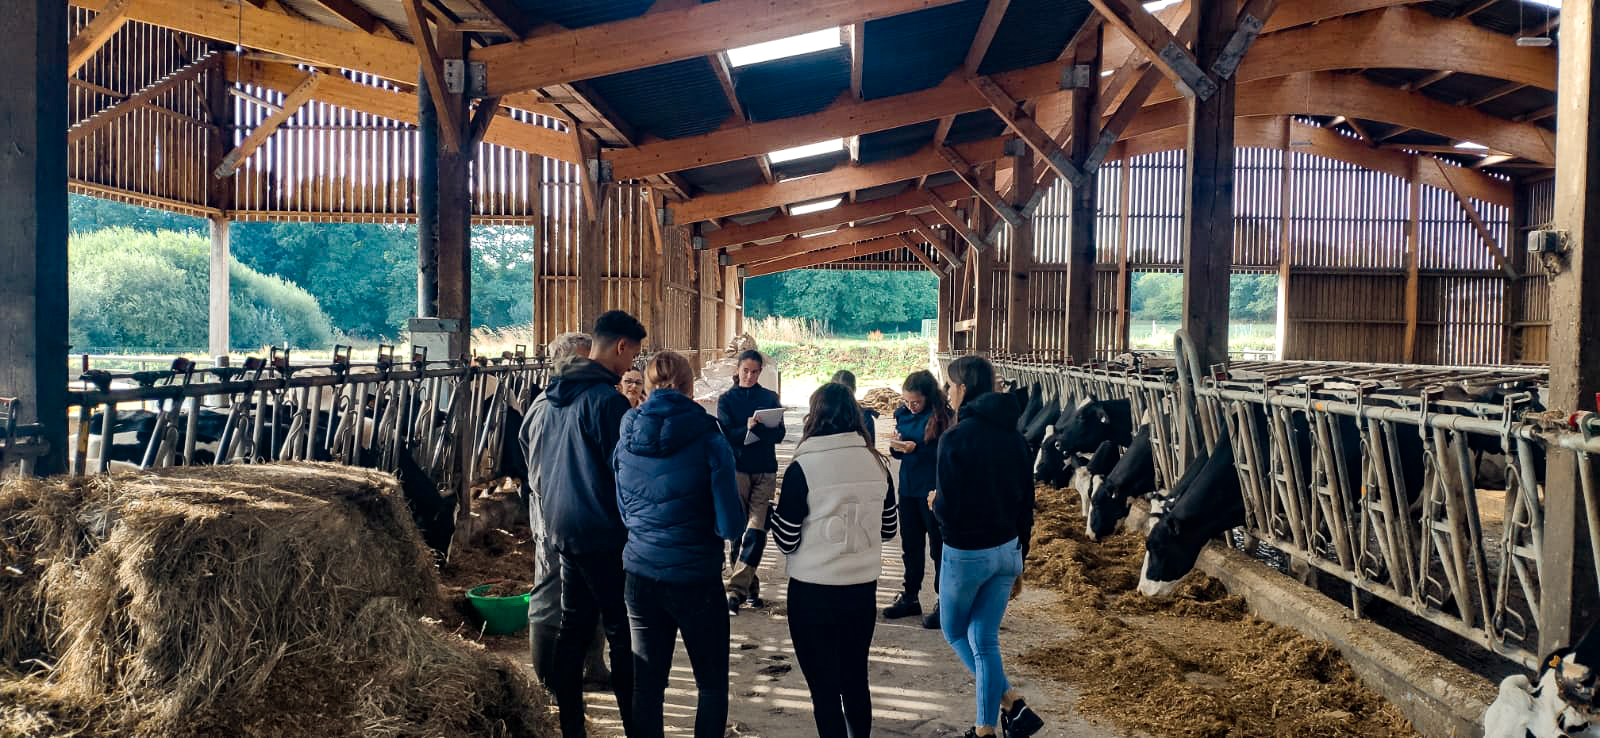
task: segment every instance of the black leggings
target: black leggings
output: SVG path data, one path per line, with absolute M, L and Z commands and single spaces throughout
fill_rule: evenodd
M 868 682 L 868 657 L 876 622 L 876 582 L 839 586 L 820 585 L 790 579 L 788 593 L 788 621 L 796 656 L 810 691 L 818 734 L 824 737 L 868 738 L 871 728 L 872 708 Z
M 919 593 L 924 579 L 926 561 L 931 558 L 934 568 L 934 591 L 938 593 L 942 554 L 942 539 L 937 519 L 928 507 L 926 496 L 918 498 L 903 497 L 899 506 L 900 533 L 905 576 L 904 581 L 904 593 L 913 600 Z
M 664 702 L 677 636 L 681 633 L 693 672 L 698 694 L 694 738 L 721 738 L 725 735 L 729 693 L 729 619 L 720 578 L 715 576 L 703 582 L 666 582 L 631 573 L 627 575 L 626 598 L 631 626 L 635 673 L 633 731 L 628 734 L 630 738 L 660 738 L 664 732 Z

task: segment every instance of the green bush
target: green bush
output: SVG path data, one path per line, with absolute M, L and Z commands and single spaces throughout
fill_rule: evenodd
M 69 247 L 69 339 L 76 349 L 195 349 L 206 346 L 208 303 L 208 240 L 197 234 L 166 231 L 151 233 L 122 228 L 72 234 Z M 254 348 L 269 344 L 318 349 L 330 344 L 332 333 L 328 318 L 312 296 L 298 286 L 232 261 L 230 265 L 230 335 L 234 347 Z

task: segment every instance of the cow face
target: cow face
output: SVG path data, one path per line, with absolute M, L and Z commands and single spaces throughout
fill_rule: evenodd
M 1147 538 L 1145 555 L 1142 566 L 1138 591 L 1148 597 L 1168 597 L 1176 590 L 1180 580 L 1192 569 L 1204 544 L 1204 540 L 1194 541 L 1186 540 L 1181 522 L 1172 516 L 1162 515 L 1155 523 Z
M 1092 542 L 1115 533 L 1120 522 L 1128 515 L 1128 501 L 1115 484 L 1108 482 L 1101 482 L 1094 491 L 1091 498 L 1086 524 L 1086 534 Z
M 1600 715 L 1596 714 L 1594 702 L 1595 671 L 1577 662 L 1575 653 L 1558 651 L 1541 666 L 1536 686 L 1519 673 L 1501 681 L 1497 698 L 1483 714 L 1484 738 L 1600 738 Z

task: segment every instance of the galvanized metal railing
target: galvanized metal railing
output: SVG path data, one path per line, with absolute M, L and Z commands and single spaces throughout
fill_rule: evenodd
M 1081 399 L 1130 399 L 1136 422 L 1150 421 L 1159 488 L 1170 488 L 1191 461 L 1226 435 L 1234 447 L 1246 513 L 1245 540 L 1269 544 L 1297 563 L 1345 581 L 1356 591 L 1398 606 L 1462 638 L 1530 666 L 1538 662 L 1544 546 L 1543 466 L 1548 453 L 1600 454 L 1600 415 L 1544 412 L 1540 401 L 1547 376 L 1540 370 L 1520 368 L 1443 367 L 1309 362 L 1244 362 L 1203 370 L 1178 336 L 1176 359 L 1076 366 L 1009 358 L 995 359 L 1000 375 L 1023 384 L 1052 389 L 1066 409 Z M 1477 487 L 1476 453 L 1505 455 L 1504 501 Z M 1600 485 L 1583 462 L 1579 495 L 1600 503 Z M 1600 541 L 1600 513 L 1589 515 L 1590 540 Z M 1600 572 L 1600 543 L 1589 552 Z M 1361 598 L 1350 602 L 1360 615 Z

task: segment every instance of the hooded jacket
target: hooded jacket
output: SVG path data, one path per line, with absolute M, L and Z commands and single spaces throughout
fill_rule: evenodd
M 778 408 L 782 407 L 778 394 L 758 384 L 747 388 L 736 385 L 718 399 L 718 418 L 736 460 L 736 471 L 748 474 L 775 474 L 778 470 L 775 447 L 785 436 L 785 427 L 781 424 L 774 429 L 758 424 L 753 430 L 748 427 L 749 420 L 757 410 Z M 752 432 L 757 440 L 746 445 L 746 438 Z
M 619 439 L 622 417 L 631 409 L 629 401 L 615 389 L 620 377 L 602 365 L 585 358 L 576 358 L 559 371 L 547 390 L 549 400 L 538 429 L 540 498 L 548 536 L 557 550 L 570 556 L 622 551 L 627 538 L 617 507 L 616 486 L 610 459 Z
M 658 389 L 623 418 L 620 441 L 612 461 L 617 487 L 617 504 L 628 535 L 622 561 L 626 572 L 668 582 L 720 581 L 724 540 L 737 540 L 747 525 L 740 501 L 732 453 L 716 422 L 699 404 L 674 389 Z
M 902 405 L 895 410 L 894 417 L 897 434 L 917 444 L 912 452 L 902 452 L 891 449 L 891 456 L 900 460 L 899 475 L 899 495 L 903 498 L 925 499 L 929 491 L 934 489 L 937 483 L 936 474 L 938 439 L 931 441 L 926 440 L 926 430 L 932 416 L 932 407 L 925 407 L 921 413 L 914 413 Z
M 979 550 L 996 547 L 1016 538 L 1025 558 L 1033 525 L 1034 489 L 1030 471 L 1031 456 L 1025 438 L 1015 429 L 1020 413 L 1017 403 L 1005 394 L 989 392 L 964 403 L 959 410 L 957 423 L 940 438 L 937 453 L 937 495 L 933 504 L 945 545 L 961 550 Z

